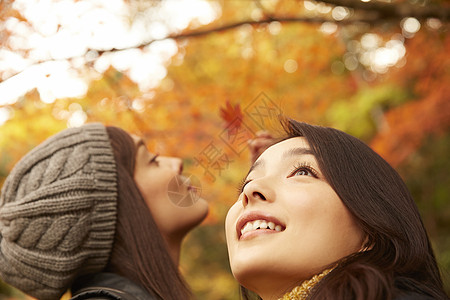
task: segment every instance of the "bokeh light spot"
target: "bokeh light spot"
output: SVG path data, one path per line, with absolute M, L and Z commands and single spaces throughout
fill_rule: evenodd
M 289 59 L 285 61 L 284 66 L 284 70 L 288 73 L 293 73 L 297 70 L 298 66 L 297 62 L 296 61 L 292 59 Z

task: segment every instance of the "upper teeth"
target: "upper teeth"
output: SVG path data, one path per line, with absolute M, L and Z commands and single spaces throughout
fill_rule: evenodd
M 265 220 L 254 220 L 256 221 L 251 221 L 246 223 L 241 230 L 241 235 L 245 233 L 253 230 L 262 229 L 267 229 L 274 230 L 278 232 L 282 230 L 282 226 L 281 225 L 277 225 L 273 222 L 268 222 Z

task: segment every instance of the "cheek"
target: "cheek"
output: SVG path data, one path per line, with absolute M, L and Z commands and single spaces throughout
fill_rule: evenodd
M 151 213 L 154 217 L 155 220 L 158 224 L 158 217 L 166 215 L 165 208 L 165 204 L 167 197 L 168 199 L 167 183 L 164 176 L 157 176 L 148 172 L 142 172 L 135 175 L 134 179 L 140 192 L 143 197 L 146 204 Z
M 289 217 L 292 225 L 289 229 L 295 237 L 299 237 L 297 247 L 302 246 L 305 251 L 307 250 L 314 254 L 317 258 L 321 257 L 325 260 L 332 262 L 359 250 L 361 246 L 363 235 L 362 231 L 358 226 L 351 214 L 334 191 L 327 185 L 309 189 L 305 188 L 289 195 L 285 195 L 289 201 Z
M 315 249 L 318 256 L 328 257 L 326 260 L 330 262 L 338 260 L 359 250 L 362 244 L 362 232 L 355 222 L 353 217 L 341 201 L 337 198 L 321 210 L 321 212 L 317 211 L 315 215 L 311 214 L 314 219 L 310 219 L 311 223 L 310 232 L 311 244 L 316 245 Z
M 163 189 L 161 185 L 159 185 L 156 183 L 151 183 L 149 184 L 143 185 L 139 187 L 139 188 L 144 199 L 148 206 L 157 201 L 157 200 L 162 194 L 166 193 L 166 189 Z
M 233 235 L 234 237 L 235 229 L 235 225 L 239 212 L 239 207 L 238 209 L 239 202 L 237 202 L 230 208 L 226 216 L 225 223 L 225 228 L 227 243 L 231 242 Z
M 280 195 L 280 203 L 283 199 L 283 208 L 288 219 L 287 222 L 292 222 L 297 224 L 299 230 L 310 227 L 317 219 L 323 217 L 323 211 L 327 209 L 323 202 L 323 198 L 319 195 L 319 191 L 309 188 L 301 188 L 303 189 L 289 190 L 285 190 L 286 192 Z
M 156 174 L 148 172 L 142 172 L 135 175 L 134 179 L 143 197 L 145 198 L 146 202 L 151 201 L 156 197 L 162 194 L 167 194 L 168 188 L 168 184 L 169 180 L 165 174 Z
M 337 208 L 335 213 L 333 217 L 330 217 L 330 226 L 332 231 L 331 234 L 336 239 L 334 245 L 340 249 L 335 249 L 341 251 L 345 254 L 349 254 L 357 251 L 361 248 L 363 241 L 364 234 L 352 215 L 343 204 Z
M 236 223 L 239 216 L 242 210 L 242 206 L 240 202 L 237 202 L 230 208 L 227 214 L 225 221 L 225 231 L 227 247 L 230 263 L 231 265 L 234 262 L 238 245 L 238 242 L 236 230 Z

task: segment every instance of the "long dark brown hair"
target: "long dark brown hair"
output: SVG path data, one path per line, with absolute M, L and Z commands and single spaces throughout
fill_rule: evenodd
M 117 166 L 118 180 L 118 213 L 115 237 L 111 257 L 105 271 L 116 273 L 129 279 L 140 285 L 153 295 L 165 300 L 192 299 L 190 291 L 179 272 L 177 267 L 171 258 L 165 241 L 160 233 L 148 207 L 134 180 L 134 174 L 136 150 L 135 143 L 128 133 L 118 127 L 106 127 L 112 145 Z
M 360 140 L 341 131 L 331 128 L 311 125 L 286 118 L 282 123 L 288 138 L 297 137 L 304 137 L 310 145 L 320 168 L 326 179 L 345 205 L 367 237 L 366 251 L 348 256 L 331 265 L 338 266 L 316 286 L 308 299 L 314 300 L 318 299 L 365 300 L 392 299 L 406 292 L 423 294 L 438 299 L 448 299 L 443 290 L 442 281 L 431 245 L 417 208 L 410 193 L 400 176 L 387 162 Z M 244 299 L 248 299 L 249 292 L 242 287 Z

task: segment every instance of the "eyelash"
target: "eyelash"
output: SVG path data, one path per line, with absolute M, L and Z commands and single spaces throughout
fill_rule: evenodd
M 246 178 L 243 178 L 240 182 L 237 187 L 237 190 L 238 196 L 242 193 L 244 188 L 246 184 L 250 182 L 252 180 L 246 180 Z
M 150 159 L 149 164 L 155 163 L 158 167 L 159 163 L 160 162 L 156 161 L 156 160 L 159 155 L 160 154 L 157 154 L 155 155 Z
M 303 162 L 295 165 L 289 176 L 292 176 L 299 171 L 304 170 L 305 170 L 310 173 L 313 177 L 318 178 L 318 172 L 309 164 L 311 163 Z
M 318 173 L 309 163 L 303 162 L 304 163 L 299 163 L 294 166 L 292 171 L 288 174 L 290 174 L 289 177 L 293 176 L 295 173 L 301 170 L 305 170 L 310 173 L 313 177 L 318 178 Z M 248 180 L 246 179 L 244 177 L 238 185 L 237 188 L 238 195 L 240 195 L 243 191 L 244 187 L 252 180 Z

